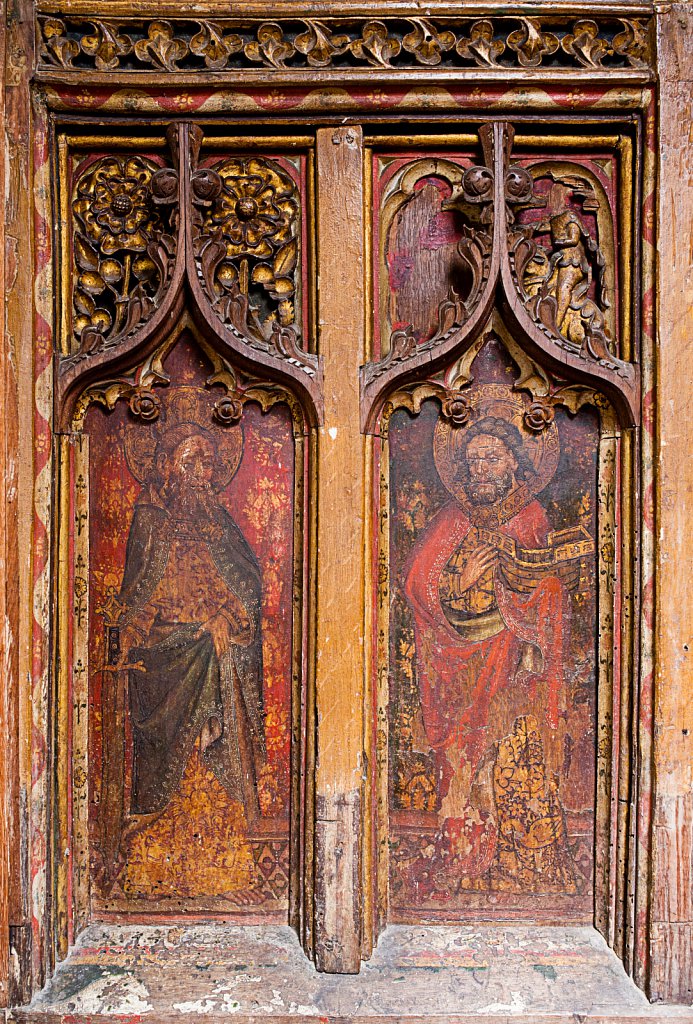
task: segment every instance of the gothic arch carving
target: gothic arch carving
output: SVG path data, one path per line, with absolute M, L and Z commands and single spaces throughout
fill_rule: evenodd
M 254 157 L 199 162 L 203 133 L 197 124 L 173 123 L 166 133 L 173 160 L 169 166 L 133 155 L 104 157 L 79 169 L 71 206 L 74 227 L 73 264 L 73 314 L 66 329 L 65 352 L 58 360 L 55 396 L 57 423 L 66 430 L 85 388 L 151 356 L 176 326 L 184 309 L 217 353 L 251 374 L 265 376 L 296 393 L 305 408 L 307 424 L 315 427 L 322 418 L 322 377 L 320 357 L 301 348 L 293 301 L 298 287 L 298 210 L 293 181 L 272 160 Z M 252 290 L 260 296 L 260 303 L 253 301 Z
M 518 216 L 520 210 L 546 206 L 549 200 L 537 192 L 532 172 L 511 160 L 514 130 L 508 122 L 496 121 L 482 125 L 479 132 L 484 164 L 467 168 L 455 183 L 445 208 L 463 210 L 467 221 L 458 251 L 469 272 L 464 295 L 453 291 L 439 306 L 439 329 L 419 345 L 410 325 L 392 331 L 388 352 L 381 360 L 364 365 L 361 370 L 362 429 L 373 433 L 387 393 L 441 369 L 472 346 L 487 323 L 494 305 L 501 309 L 517 343 L 561 381 L 597 387 L 611 400 L 624 427 L 640 422 L 640 385 L 638 365 L 621 359 L 611 317 L 607 318 L 610 304 L 604 278 L 613 268 L 607 269 L 601 245 L 608 242 L 613 255 L 613 231 L 607 219 L 610 215 L 595 197 L 599 184 L 567 177 L 575 195 L 590 192 L 594 208 L 602 211 L 597 233 L 606 233 L 606 240 L 592 235 L 579 214 L 566 206 L 552 211 L 541 226 L 523 223 Z M 543 246 L 533 236 L 543 231 Z

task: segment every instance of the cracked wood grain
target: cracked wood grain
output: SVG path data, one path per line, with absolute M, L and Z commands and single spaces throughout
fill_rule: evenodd
M 659 177 L 660 187 L 658 258 L 659 285 L 658 320 L 659 443 L 658 452 L 659 496 L 657 506 L 657 597 L 655 609 L 658 644 L 655 677 L 654 733 L 655 784 L 654 789 L 650 941 L 651 957 L 650 997 L 660 1002 L 693 1002 L 693 555 L 690 510 L 693 499 L 693 466 L 690 455 L 690 411 L 693 400 L 693 380 L 690 370 L 693 329 L 693 158 L 690 128 L 693 105 L 693 11 L 689 3 L 674 4 L 658 18 L 658 53 L 661 72 Z
M 363 533 L 364 441 L 359 430 L 359 366 L 363 359 L 364 329 L 363 237 L 362 181 L 363 177 L 362 133 L 358 127 L 327 128 L 317 131 L 316 170 L 321 185 L 317 227 L 319 279 L 319 351 L 325 361 L 325 419 L 319 435 L 317 476 L 318 542 L 316 688 L 317 720 L 316 796 L 316 879 L 320 879 L 316 910 L 316 963 L 323 971 L 358 972 L 360 957 L 360 896 L 358 892 L 359 809 L 362 760 L 364 614 Z

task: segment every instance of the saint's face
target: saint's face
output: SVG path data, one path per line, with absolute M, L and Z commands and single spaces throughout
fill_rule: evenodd
M 186 489 L 197 490 L 209 490 L 214 470 L 215 454 L 213 447 L 209 441 L 201 435 L 194 435 L 180 443 L 174 453 L 172 461 L 172 474 L 179 480 L 182 487 Z
M 490 434 L 480 434 L 472 439 L 467 446 L 466 454 L 469 475 L 467 489 L 470 498 L 477 504 L 492 504 L 503 498 L 516 486 L 515 473 L 517 469 L 517 463 L 511 451 L 501 439 Z

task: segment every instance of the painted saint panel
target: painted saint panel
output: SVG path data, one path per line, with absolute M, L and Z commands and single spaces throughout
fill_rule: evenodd
M 218 393 L 206 385 L 211 370 L 191 339 L 182 339 L 165 361 L 170 386 L 155 389 L 160 406 L 158 417 L 148 422 L 146 408 L 137 420 L 122 402 L 110 414 L 92 408 L 85 423 L 90 439 L 90 843 L 93 898 L 101 910 L 222 911 L 247 910 L 286 915 L 289 872 L 289 807 L 292 686 L 294 447 L 291 413 L 280 403 L 266 412 L 248 402 L 239 421 L 225 424 L 214 411 Z
M 595 806 L 596 624 L 595 557 L 598 414 L 585 408 L 575 417 L 558 407 L 540 422 L 530 396 L 513 387 L 518 371 L 499 340 L 491 334 L 473 364 L 473 379 L 458 407 L 442 414 L 438 401 L 425 401 L 418 416 L 397 408 L 389 425 L 390 565 L 389 795 L 391 856 L 390 903 L 394 920 L 431 920 L 459 917 L 591 920 Z

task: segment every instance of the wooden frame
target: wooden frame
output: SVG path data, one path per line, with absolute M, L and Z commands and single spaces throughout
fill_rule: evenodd
M 307 120 L 320 123 L 315 161 L 361 186 L 363 155 L 358 127 L 334 128 L 344 116 L 365 125 L 372 141 L 400 116 L 429 124 L 471 116 L 477 124 L 491 113 L 519 125 L 562 107 L 560 122 L 631 121 L 642 126 L 635 163 L 642 182 L 643 232 L 633 242 L 642 271 L 638 292 L 644 299 L 632 336 L 642 338 L 641 364 L 644 424 L 638 446 L 623 444 L 621 493 L 633 499 L 624 503 L 624 548 L 623 579 L 632 581 L 635 613 L 623 625 L 626 648 L 638 653 L 624 665 L 624 686 L 637 668 L 638 685 L 622 700 L 618 842 L 611 868 L 620 884 L 610 919 L 598 922 L 636 980 L 653 998 L 680 999 L 686 997 L 686 937 L 690 938 L 690 886 L 682 882 L 675 907 L 663 900 L 677 858 L 691 857 L 684 840 L 691 758 L 684 678 L 673 673 L 687 583 L 668 582 L 663 567 L 682 534 L 668 503 L 675 476 L 688 471 L 681 452 L 661 446 L 673 428 L 659 398 L 681 368 L 674 353 L 674 319 L 664 310 L 657 354 L 654 345 L 654 178 L 658 155 L 652 83 L 656 66 L 662 71 L 660 93 L 663 115 L 685 103 L 673 23 L 683 12 L 653 16 L 648 3 L 589 4 L 599 34 L 603 20 L 613 50 L 613 18 L 639 24 L 612 62 L 576 56 L 563 42 L 579 13 L 571 4 L 556 5 L 547 32 L 558 25 L 562 66 L 522 64 L 499 71 L 472 57 L 451 65 L 439 46 L 441 30 L 461 36 L 456 11 L 440 3 L 419 35 L 432 49 L 419 50 L 414 37 L 404 65 L 382 57 L 356 68 L 277 66 L 262 48 L 258 22 L 268 19 L 268 9 L 246 4 L 228 30 L 239 29 L 249 67 L 210 71 L 185 70 L 185 57 L 158 71 L 153 49 L 139 48 L 150 56 L 133 70 L 76 68 L 44 60 L 40 37 L 33 97 L 33 166 L 19 158 L 13 172 L 33 188 L 14 186 L 7 230 L 22 256 L 8 267 L 10 321 L 18 362 L 8 361 L 5 378 L 11 422 L 6 459 L 11 463 L 16 444 L 34 441 L 36 484 L 27 465 L 19 468 L 17 492 L 21 514 L 15 519 L 12 503 L 6 529 L 9 615 L 17 647 L 10 646 L 6 715 L 12 726 L 4 776 L 19 779 L 19 791 L 5 784 L 8 841 L 3 862 L 10 883 L 7 916 L 21 968 L 7 1001 L 22 1002 L 52 967 L 55 946 L 42 921 L 50 906 L 46 885 L 54 868 L 45 839 L 51 769 L 40 758 L 30 774 L 31 757 L 42 747 L 42 723 L 51 720 L 49 688 L 49 612 L 51 480 L 55 473 L 50 452 L 51 328 L 52 323 L 50 205 L 47 153 L 55 123 L 77 111 L 116 127 L 134 109 L 155 122 L 164 117 L 242 124 L 246 128 L 270 123 L 300 135 Z M 367 649 L 362 659 L 328 647 L 318 652 L 335 660 L 333 671 L 318 670 L 308 689 L 320 714 L 331 712 L 317 739 L 317 786 L 316 793 L 317 845 L 305 844 L 305 879 L 319 878 L 317 898 L 329 912 L 313 920 L 303 911 L 303 940 L 323 969 L 356 970 L 361 956 L 369 954 L 377 928 L 340 897 L 345 879 L 370 878 L 370 843 L 359 858 L 361 749 L 368 731 L 361 701 L 350 702 L 346 728 L 332 713 L 348 677 L 350 694 L 362 694 L 371 655 Z M 345 357 L 339 339 L 367 337 L 368 298 L 357 282 L 347 309 L 339 302 L 347 283 L 336 277 L 333 286 L 321 282 L 318 316 L 330 309 L 318 347 L 326 362 Z M 356 397 L 346 392 L 331 397 L 316 446 L 316 491 L 323 521 L 339 532 L 347 518 L 332 485 L 330 431 L 353 430 Z M 17 131 L 28 131 L 33 24 L 28 5 L 8 27 L 6 105 Z M 302 9 L 302 19 L 333 18 L 335 32 L 346 24 L 352 43 L 367 20 L 404 19 L 415 34 L 417 13 L 406 6 L 343 5 Z M 317 564 L 317 619 L 326 633 L 337 612 L 329 593 L 343 571 L 362 582 L 369 569 L 355 557 L 348 565 Z M 366 438 L 352 472 L 363 482 L 348 498 L 354 521 L 363 518 L 363 533 L 346 537 L 343 544 L 370 550 L 364 502 L 376 473 Z M 81 26 L 95 12 L 86 0 L 39 4 L 39 16 Z M 140 29 L 142 19 L 186 17 L 182 8 L 137 9 L 119 2 L 108 13 Z M 319 861 L 334 828 L 348 850 L 336 875 L 324 874 Z M 27 243 L 32 222 L 37 276 L 34 328 L 22 313 L 32 292 Z M 659 266 L 658 295 L 674 294 L 678 250 L 672 241 L 674 259 Z M 329 197 L 318 214 L 318 248 L 329 261 L 331 208 Z M 361 233 L 359 202 L 354 200 L 350 245 L 356 265 Z M 356 637 L 363 624 L 362 599 L 355 594 L 348 619 Z M 492 5 L 478 4 L 465 15 L 464 24 L 493 16 Z M 348 351 L 353 371 L 372 353 L 352 343 Z M 539 11 L 524 6 L 510 28 L 516 31 Z M 30 877 L 27 846 L 40 861 L 45 846 L 44 867 Z M 0 983 L 7 930 L 0 914 Z M 651 500 L 663 532 L 658 553 Z M 417 54 L 438 52 L 439 64 L 422 62 Z M 683 161 L 679 142 L 659 142 Z M 33 352 L 36 388 L 32 398 L 29 361 Z M 305 827 L 311 833 L 312 799 L 307 800 Z M 625 135 L 617 142 L 625 158 L 629 143 Z M 658 622 L 662 639 L 655 655 L 654 642 Z M 281 21 L 286 5 L 277 2 L 275 16 Z M 654 757 L 655 790 L 647 770 Z M 209 3 L 210 18 L 224 15 Z M 660 440 L 650 427 L 656 415 Z M 59 31 L 52 38 L 79 38 Z M 657 593 L 656 618 L 649 611 Z M 653 478 L 658 460 L 661 485 Z M 674 952 L 663 951 L 668 936 Z

